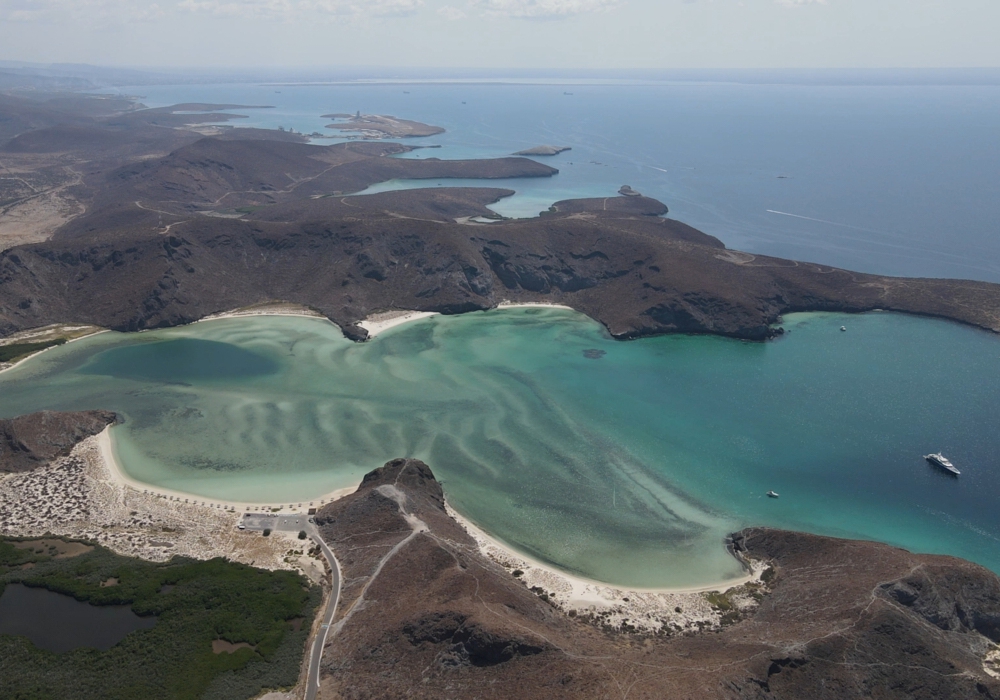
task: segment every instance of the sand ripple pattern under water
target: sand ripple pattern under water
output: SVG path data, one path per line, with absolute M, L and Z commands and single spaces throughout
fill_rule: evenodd
M 1000 416 L 1000 338 L 945 322 L 883 314 L 852 317 L 830 314 L 795 315 L 785 320 L 792 334 L 772 344 L 755 344 L 705 337 L 663 337 L 623 343 L 610 340 L 599 325 L 571 311 L 517 309 L 415 321 L 359 346 L 346 340 L 335 326 L 314 319 L 275 317 L 228 319 L 136 335 L 108 333 L 54 349 L 0 376 L 0 416 L 42 409 L 107 408 L 124 414 L 128 421 L 114 430 L 116 450 L 130 475 L 147 483 L 220 499 L 267 502 L 300 501 L 354 483 L 366 472 L 392 458 L 409 455 L 429 462 L 456 508 L 523 552 L 574 572 L 625 586 L 689 586 L 732 579 L 741 573 L 722 545 L 726 533 L 747 525 L 765 525 L 877 539 L 919 550 L 957 554 L 999 570 L 998 437 L 990 428 Z M 966 468 L 960 480 L 948 479 L 927 466 L 920 455 L 940 449 Z M 772 487 L 783 495 L 778 501 L 763 496 Z

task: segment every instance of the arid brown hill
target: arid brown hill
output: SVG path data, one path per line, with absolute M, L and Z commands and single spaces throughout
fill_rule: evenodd
M 669 332 L 711 333 L 762 340 L 781 313 L 804 310 L 866 311 L 879 308 L 951 318 L 992 330 L 1000 330 L 1000 286 L 981 282 L 881 277 L 727 250 L 718 240 L 681 223 L 648 214 L 662 211 L 664 205 L 644 197 L 557 202 L 552 213 L 540 218 L 483 224 L 459 223 L 484 213 L 484 204 L 506 193 L 471 189 L 406 191 L 376 195 L 284 201 L 234 220 L 196 215 L 164 225 L 156 212 L 122 204 L 104 208 L 70 222 L 51 241 L 14 248 L 0 253 L 0 334 L 57 322 L 84 322 L 126 331 L 191 322 L 211 313 L 273 300 L 293 302 L 317 309 L 355 338 L 366 335 L 355 323 L 377 310 L 402 308 L 455 313 L 490 308 L 504 300 L 560 302 L 601 321 L 618 338 Z M 225 185 L 181 179 L 184 168 L 174 168 L 177 186 L 190 195 L 188 185 L 216 193 Z
M 498 566 L 482 557 L 470 537 L 444 512 L 442 491 L 425 463 L 400 458 L 369 474 L 355 494 L 322 508 L 316 520 L 342 566 L 344 587 L 336 620 L 323 660 L 320 698 L 468 698 L 679 699 L 718 700 L 734 698 L 842 700 L 852 698 L 907 699 L 1000 698 L 1000 682 L 985 672 L 982 657 L 1000 637 L 1000 579 L 982 568 L 957 559 L 917 555 L 875 543 L 846 541 L 771 530 L 748 530 L 736 536 L 737 545 L 754 558 L 771 561 L 778 576 L 757 612 L 717 633 L 643 637 L 600 631 L 555 609 Z
M 83 212 L 56 229 L 21 230 L 0 255 L 0 334 L 56 322 L 85 322 L 125 331 L 187 323 L 219 311 L 271 301 L 293 302 L 317 309 L 359 340 L 367 335 L 356 323 L 373 312 L 402 308 L 453 313 L 492 308 L 502 301 L 549 301 L 568 305 L 603 323 L 614 336 L 625 338 L 667 332 L 713 333 L 748 339 L 765 339 L 782 313 L 810 310 L 864 311 L 886 309 L 948 318 L 1000 331 L 1000 285 L 950 280 L 889 278 L 727 250 L 719 240 L 663 216 L 668 208 L 654 199 L 638 196 L 562 201 L 538 218 L 483 222 L 496 216 L 486 206 L 511 192 L 493 188 L 424 189 L 364 196 L 350 195 L 380 181 L 404 178 L 444 182 L 448 178 L 552 177 L 559 171 L 524 157 L 457 161 L 391 157 L 412 149 L 395 143 L 350 143 L 319 147 L 255 130 L 240 139 L 238 129 L 207 139 L 182 126 L 220 117 L 229 105 L 182 105 L 157 110 L 129 109 L 108 115 L 87 101 L 72 122 L 22 132 L 3 146 L 24 169 L 43 168 L 48 195 L 12 191 L 15 207 L 40 212 L 59 198 Z M 179 114 L 194 109 L 215 111 L 208 114 Z
M 25 472 L 46 464 L 56 458 L 68 454 L 76 444 L 86 438 L 99 433 L 117 420 L 113 412 L 94 410 L 78 412 L 59 412 L 45 411 L 20 416 L 10 419 L 0 419 L 0 472 Z

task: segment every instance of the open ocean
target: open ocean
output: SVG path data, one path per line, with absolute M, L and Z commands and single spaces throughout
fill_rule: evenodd
M 274 109 L 235 111 L 250 116 L 236 124 L 335 134 L 319 116 L 337 112 L 390 114 L 440 126 L 448 131 L 437 137 L 405 140 L 412 145 L 441 145 L 440 149 L 416 151 L 412 157 L 466 158 L 495 157 L 540 144 L 570 146 L 574 150 L 540 160 L 561 170 L 552 180 L 501 181 L 519 194 L 494 207 L 507 216 L 532 216 L 562 198 L 614 195 L 624 183 L 669 205 L 672 216 L 719 238 L 731 248 L 882 274 L 964 278 L 1000 282 L 1000 85 L 882 86 L 755 84 L 678 82 L 654 84 L 483 84 L 195 85 L 126 88 L 123 93 L 141 95 L 148 106 L 198 102 L 274 105 Z M 372 191 L 410 185 L 394 182 Z

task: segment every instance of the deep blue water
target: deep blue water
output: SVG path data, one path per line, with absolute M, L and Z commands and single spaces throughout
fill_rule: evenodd
M 623 183 L 667 203 L 673 216 L 718 237 L 732 248 L 883 274 L 946 277 L 1000 281 L 1000 86 L 852 86 L 674 83 L 650 85 L 557 85 L 449 84 L 287 86 L 221 85 L 141 87 L 124 91 L 142 95 L 150 107 L 190 101 L 275 105 L 275 109 L 250 111 L 241 124 L 332 133 L 320 115 L 332 112 L 386 113 L 443 126 L 448 132 L 436 138 L 408 140 L 414 144 L 440 144 L 444 148 L 414 153 L 414 157 L 456 158 L 498 156 L 539 144 L 568 145 L 574 150 L 542 160 L 562 170 L 554 179 L 505 182 L 519 193 L 495 208 L 506 215 L 529 216 L 566 197 L 614 195 Z

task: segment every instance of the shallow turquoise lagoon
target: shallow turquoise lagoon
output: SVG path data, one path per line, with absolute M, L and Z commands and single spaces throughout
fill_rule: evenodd
M 594 321 L 573 312 L 535 307 L 426 319 L 393 329 L 369 343 L 353 344 L 328 322 L 308 318 L 262 317 L 221 320 L 141 334 L 106 333 L 48 351 L 0 376 L 0 417 L 47 409 L 107 408 L 120 412 L 127 421 L 113 430 L 117 453 L 130 475 L 144 482 L 212 498 L 266 502 L 302 501 L 357 482 L 364 473 L 394 457 L 413 456 L 429 462 L 457 510 L 523 552 L 572 572 L 622 585 L 655 587 L 711 584 L 740 576 L 739 565 L 724 551 L 725 534 L 752 524 L 885 541 L 919 551 L 958 555 L 1000 570 L 1000 337 L 951 323 L 892 314 L 798 314 L 785 318 L 786 337 L 762 345 L 710 337 L 674 336 L 615 342 Z M 964 472 L 957 480 L 924 463 L 922 454 L 942 449 Z M 769 488 L 782 494 L 779 500 L 764 497 Z

